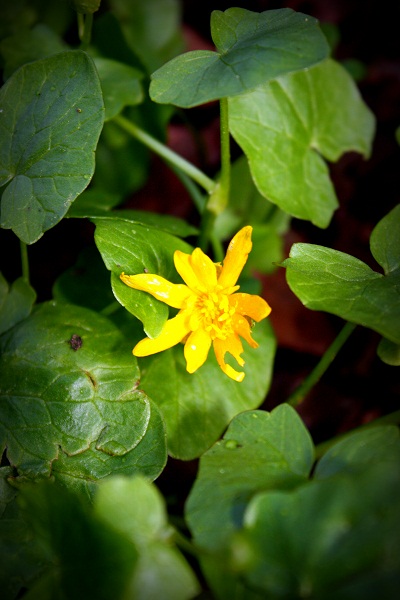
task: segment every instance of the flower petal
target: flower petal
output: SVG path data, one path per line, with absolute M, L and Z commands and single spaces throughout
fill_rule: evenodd
M 123 273 L 119 276 L 123 282 L 130 287 L 137 290 L 148 292 L 156 298 L 174 308 L 182 308 L 184 303 L 192 293 L 188 287 L 182 284 L 173 284 L 159 275 L 149 274 L 126 275 Z
M 258 322 L 270 315 L 271 309 L 267 302 L 264 299 L 257 295 L 242 293 L 236 293 L 228 297 L 231 306 L 235 308 L 238 313 L 248 316 Z
M 194 291 L 195 290 L 201 292 L 206 292 L 207 288 L 201 283 L 193 269 L 191 258 L 191 255 L 182 252 L 177 249 L 174 254 L 174 261 L 175 267 L 178 272 L 189 288 Z
M 191 256 L 191 264 L 194 272 L 198 279 L 204 287 L 208 290 L 214 290 L 217 283 L 217 267 L 213 262 L 200 248 L 196 248 L 193 252 Z
M 251 330 L 250 325 L 247 319 L 239 314 L 235 313 L 232 318 L 233 326 L 235 333 L 242 337 L 252 348 L 256 348 L 260 345 L 251 337 Z
M 226 353 L 229 352 L 238 362 L 240 366 L 244 366 L 244 362 L 240 355 L 243 351 L 242 345 L 239 339 L 236 335 L 232 335 L 225 340 L 215 339 L 213 343 L 214 351 L 219 365 L 223 372 L 231 378 L 240 383 L 245 378 L 245 373 L 236 371 L 229 365 L 225 363 L 224 358 Z
M 218 279 L 218 283 L 224 288 L 233 286 L 235 285 L 246 262 L 249 254 L 252 248 L 251 236 L 252 232 L 252 226 L 246 226 L 239 231 L 230 242 L 223 264 L 221 273 Z
M 173 318 L 166 322 L 159 336 L 153 339 L 145 338 L 138 343 L 133 350 L 133 355 L 140 357 L 151 355 L 170 348 L 180 342 L 190 332 L 187 325 L 188 317 L 186 311 L 181 311 Z
M 187 370 L 190 374 L 194 372 L 203 365 L 207 358 L 211 343 L 211 339 L 208 333 L 202 329 L 198 329 L 190 334 L 185 344 L 184 353 L 187 363 Z

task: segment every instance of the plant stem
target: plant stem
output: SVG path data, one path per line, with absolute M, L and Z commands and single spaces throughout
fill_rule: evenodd
M 120 302 L 114 301 L 113 301 L 102 309 L 99 313 L 105 316 L 108 316 L 116 312 L 121 306 Z
M 400 422 L 400 409 L 391 413 L 378 418 L 372 421 L 355 428 L 350 432 L 346 432 L 319 444 L 315 448 L 315 456 L 318 460 L 328 449 L 350 433 L 361 431 L 372 428 L 376 426 L 389 425 L 398 425 Z
M 228 99 L 223 97 L 220 101 L 220 133 L 221 155 L 221 167 L 220 176 L 218 182 L 210 196 L 202 215 L 201 231 L 199 238 L 199 245 L 202 250 L 206 251 L 211 238 L 216 216 L 220 214 L 226 207 L 229 201 L 231 170 L 230 141 L 228 110 Z
M 225 208 L 229 201 L 231 170 L 230 140 L 229 127 L 228 98 L 222 98 L 220 101 L 220 130 L 221 152 L 221 173 L 220 178 L 221 194 L 220 198 L 224 201 L 224 205 L 219 207 L 219 213 Z
M 28 257 L 27 244 L 22 241 L 20 241 L 21 260 L 22 270 L 22 276 L 25 281 L 29 284 L 30 282 L 29 261 Z
M 216 183 L 199 169 L 191 163 L 179 155 L 123 116 L 119 115 L 114 118 L 114 122 L 165 160 L 181 170 L 210 194 L 215 190 Z
M 86 50 L 89 46 L 91 38 L 92 27 L 93 23 L 93 13 L 88 13 L 83 16 L 78 13 L 78 25 L 79 34 L 81 42 L 80 47 L 81 50 Z
M 356 327 L 355 324 L 347 322 L 331 345 L 326 351 L 314 369 L 289 397 L 287 401 L 291 406 L 296 406 L 301 403 L 312 388 L 319 380 L 333 361 L 339 351 Z

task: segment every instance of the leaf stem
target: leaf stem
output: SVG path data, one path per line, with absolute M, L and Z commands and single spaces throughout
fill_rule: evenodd
M 102 309 L 101 311 L 100 309 L 100 314 L 105 315 L 103 316 L 108 316 L 115 313 L 121 306 L 120 302 L 114 301 L 113 301 Z
M 142 129 L 121 115 L 114 117 L 114 121 L 122 128 L 168 162 L 180 169 L 194 181 L 211 194 L 216 187 L 216 183 L 199 169 L 191 163 L 160 142 Z
M 22 268 L 22 277 L 29 285 L 30 281 L 29 261 L 28 257 L 27 244 L 22 241 L 20 241 L 21 262 Z
M 345 437 L 349 434 L 354 432 L 363 431 L 367 429 L 370 429 L 376 426 L 389 425 L 398 425 L 400 422 L 400 409 L 391 413 L 377 418 L 371 421 L 353 429 L 351 431 L 340 434 L 315 446 L 315 455 L 316 459 L 321 458 L 329 448 Z
M 291 406 L 296 406 L 301 403 L 312 388 L 319 380 L 328 368 L 341 348 L 347 340 L 356 327 L 356 324 L 347 322 L 333 342 L 326 351 L 316 366 L 306 378 L 294 391 L 289 397 L 287 401 Z
M 91 39 L 92 28 L 93 22 L 93 13 L 88 13 L 84 15 L 78 14 L 78 29 L 81 42 L 80 47 L 81 50 L 86 50 L 89 46 Z

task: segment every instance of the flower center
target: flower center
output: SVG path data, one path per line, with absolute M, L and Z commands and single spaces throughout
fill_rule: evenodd
M 232 322 L 232 318 L 235 313 L 235 308 L 230 306 L 226 289 L 223 293 L 217 289 L 215 291 L 200 295 L 197 300 L 196 305 L 197 318 L 200 322 L 203 329 L 208 332 L 213 340 L 216 338 L 224 340 L 234 332 Z

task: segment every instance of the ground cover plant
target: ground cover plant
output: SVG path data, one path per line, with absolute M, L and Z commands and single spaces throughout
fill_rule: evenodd
M 373 206 L 360 202 L 371 228 L 351 214 L 343 170 L 349 164 L 361 182 L 374 155 L 380 120 L 361 94 L 366 66 L 356 57 L 344 61 L 334 54 L 340 29 L 289 3 L 278 6 L 263 2 L 211 7 L 172 0 L 81 0 L 55 3 L 45 0 L 18 0 L 0 5 L 0 49 L 3 84 L 0 90 L 1 275 L 0 280 L 0 435 L 2 458 L 0 486 L 0 581 L 4 599 L 191 599 L 393 599 L 400 582 L 400 454 L 397 368 L 400 363 L 400 208 L 397 192 Z M 290 348 L 290 297 L 299 320 L 295 345 Z M 190 27 L 190 14 L 202 15 L 206 29 Z M 346 244 L 336 244 L 332 227 L 343 231 Z M 389 132 L 397 152 L 396 123 Z M 373 375 L 381 374 L 377 393 Z M 366 243 L 357 246 L 361 229 Z

